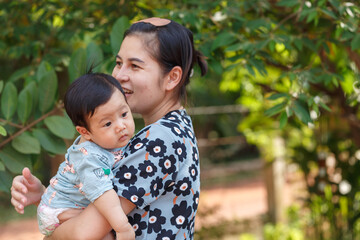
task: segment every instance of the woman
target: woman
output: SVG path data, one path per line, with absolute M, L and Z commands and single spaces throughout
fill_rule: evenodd
M 115 176 L 114 187 L 118 194 L 123 208 L 135 230 L 136 239 L 193 239 L 194 223 L 200 190 L 199 163 L 197 144 L 191 121 L 182 104 L 186 102 L 186 86 L 190 80 L 194 64 L 199 64 L 202 76 L 207 72 L 207 65 L 202 55 L 194 49 L 191 31 L 177 23 L 168 19 L 150 18 L 135 23 L 125 32 L 123 41 L 116 58 L 116 65 L 112 74 L 121 84 L 126 94 L 128 102 L 132 112 L 141 114 L 146 126 L 137 134 L 133 138 L 125 150 L 125 156 Z M 52 235 L 52 239 L 100 239 L 110 231 L 110 226 L 91 204 L 83 212 L 60 225 Z M 39 180 L 32 176 L 28 169 L 24 169 L 22 176 L 18 176 L 14 178 L 12 189 L 12 203 L 18 212 L 23 212 L 24 206 L 37 203 L 44 189 Z M 99 219 L 99 236 L 86 236 L 81 227 L 89 217 L 95 217 Z M 66 213 L 62 219 L 67 219 Z

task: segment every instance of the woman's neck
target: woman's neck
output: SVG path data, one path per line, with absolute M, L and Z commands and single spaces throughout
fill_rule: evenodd
M 157 121 L 163 117 L 168 113 L 172 111 L 177 110 L 183 109 L 183 106 L 182 106 L 180 101 L 176 101 L 175 103 L 171 104 L 166 104 L 162 106 L 159 106 L 156 111 L 149 113 L 151 114 L 146 114 L 142 115 L 143 121 L 144 119 L 145 126 L 149 125 Z

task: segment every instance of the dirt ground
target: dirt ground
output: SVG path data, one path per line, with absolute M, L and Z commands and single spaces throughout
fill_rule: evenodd
M 239 219 L 251 219 L 262 215 L 267 212 L 267 196 L 264 181 L 258 177 L 259 178 L 237 182 L 229 186 L 216 187 L 203 190 L 202 189 L 199 206 L 199 213 L 210 210 L 215 212 L 209 216 L 196 219 L 196 228 L 202 227 L 200 225 L 207 224 L 216 223 L 216 221 Z M 38 231 L 36 219 L 31 219 L 14 222 L 10 222 L 5 225 L 0 226 L 0 240 L 37 240 L 42 239 L 42 235 Z M 294 184 L 288 181 L 283 189 L 284 193 L 284 204 L 289 205 L 294 199 Z

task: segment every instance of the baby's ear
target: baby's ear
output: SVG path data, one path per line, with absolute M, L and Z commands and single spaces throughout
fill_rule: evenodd
M 89 140 L 87 141 L 91 140 L 90 132 L 84 127 L 80 126 L 76 126 L 76 128 L 77 132 L 81 135 L 87 140 Z

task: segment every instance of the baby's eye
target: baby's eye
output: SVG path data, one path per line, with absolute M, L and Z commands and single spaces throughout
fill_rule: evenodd
M 127 116 L 128 112 L 124 112 L 122 115 L 123 119 L 124 118 Z
M 111 124 L 111 122 L 107 122 L 104 126 L 109 127 Z

